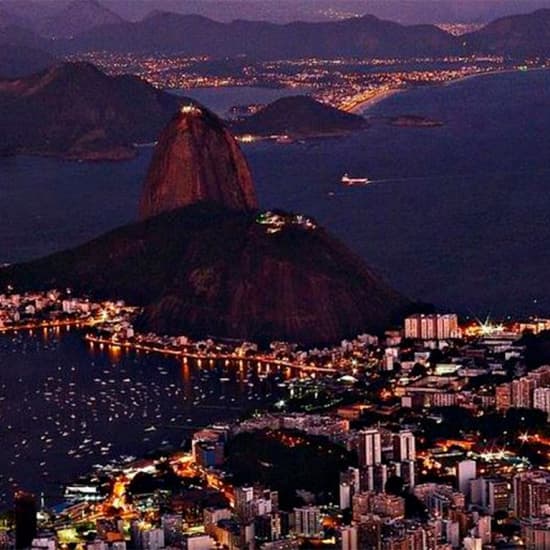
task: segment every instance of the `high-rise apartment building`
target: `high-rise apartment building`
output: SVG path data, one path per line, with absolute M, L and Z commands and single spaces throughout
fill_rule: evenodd
M 458 318 L 456 314 L 416 314 L 406 318 L 404 324 L 405 337 L 413 339 L 433 340 L 455 338 L 459 336 Z
M 470 481 L 476 477 L 476 462 L 472 460 L 465 460 L 458 463 L 457 468 L 458 488 L 461 493 L 468 497 L 470 494 Z
M 359 462 L 360 467 L 364 468 L 365 467 L 380 464 L 382 461 L 382 449 L 381 434 L 379 430 L 375 429 L 369 429 L 359 432 L 358 448 Z
M 295 519 L 295 531 L 298 536 L 309 537 L 313 537 L 321 535 L 322 531 L 321 520 L 321 513 L 319 508 L 314 506 L 305 506 L 307 507 L 296 508 L 294 509 Z
M 394 460 L 398 462 L 409 461 L 409 460 L 414 461 L 416 458 L 415 438 L 413 433 L 408 430 L 403 430 L 393 436 Z
M 517 474 L 514 478 L 513 484 L 514 512 L 518 518 L 532 518 L 541 517 L 550 512 L 550 472 L 541 470 L 531 470 Z
M 549 420 L 550 420 L 550 387 L 542 387 L 534 390 L 533 397 L 533 407 L 542 411 L 546 413 Z

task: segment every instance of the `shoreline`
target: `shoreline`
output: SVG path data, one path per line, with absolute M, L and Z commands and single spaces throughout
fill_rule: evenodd
M 386 89 L 378 91 L 374 91 L 370 98 L 355 102 L 349 107 L 341 107 L 341 110 L 352 114 L 361 115 L 363 111 L 364 111 L 378 103 L 392 96 L 406 91 L 411 88 L 393 88 L 391 89 Z
M 350 108 L 341 108 L 347 112 L 359 115 L 365 114 L 370 108 L 384 100 L 389 98 L 396 94 L 410 91 L 425 86 L 410 86 L 403 88 L 395 88 L 378 92 L 374 92 L 371 97 L 353 104 Z M 465 81 L 485 76 L 493 76 L 501 74 L 524 72 L 531 72 L 548 70 L 548 67 L 534 67 L 525 69 L 500 69 L 474 73 L 441 83 L 435 83 L 431 86 L 450 86 Z
M 513 69 L 511 68 L 507 69 L 503 69 L 493 70 L 466 75 L 456 79 L 451 80 L 442 84 L 442 86 L 448 86 L 472 79 L 485 76 L 493 76 L 503 74 L 508 74 L 521 72 L 523 73 L 541 71 L 548 70 L 548 67 L 531 67 L 533 68 L 521 69 Z
M 142 342 L 135 342 L 127 340 L 119 340 L 115 341 L 109 338 L 98 336 L 89 333 L 84 336 L 84 340 L 92 344 L 97 344 L 109 347 L 135 351 L 141 351 L 163 355 L 175 356 L 184 359 L 209 360 L 219 360 L 239 362 L 245 360 L 269 366 L 274 365 L 280 368 L 284 368 L 293 369 L 302 372 L 311 372 L 325 374 L 338 374 L 339 370 L 329 367 L 321 367 L 313 365 L 302 364 L 274 358 L 262 355 L 253 356 L 246 358 L 233 353 L 221 353 L 215 354 L 209 353 L 201 354 L 194 351 L 188 351 L 184 349 L 175 349 L 167 347 L 163 347 L 146 341 Z

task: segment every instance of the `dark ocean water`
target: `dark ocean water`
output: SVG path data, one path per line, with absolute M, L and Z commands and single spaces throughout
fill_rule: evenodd
M 169 446 L 176 450 L 188 441 L 194 430 L 213 422 L 226 422 L 276 399 L 284 390 L 277 386 L 285 374 L 244 363 L 183 362 L 174 358 L 110 349 L 101 350 L 86 343 L 78 331 L 47 332 L 35 334 L 0 335 L 0 497 L 0 511 L 18 488 L 45 493 L 49 503 L 59 501 L 64 484 L 76 481 L 78 475 L 89 473 L 94 464 L 104 464 L 122 455 L 144 456 L 146 452 Z
M 398 128 L 376 121 L 369 130 L 350 137 L 289 145 L 257 144 L 246 148 L 263 207 L 277 206 L 313 215 L 349 245 L 404 294 L 463 312 L 506 314 L 550 313 L 550 226 L 547 219 L 550 208 L 550 71 L 482 76 L 446 86 L 421 88 L 394 96 L 373 106 L 366 114 L 373 117 L 413 114 L 432 117 L 446 123 L 440 128 Z M 0 159 L 0 262 L 20 261 L 80 243 L 108 229 L 134 219 L 138 197 L 151 152 L 145 149 L 137 159 L 122 163 L 79 163 L 37 158 Z M 265 100 L 266 90 L 237 89 L 195 90 L 193 95 L 218 112 L 233 103 Z M 345 189 L 338 184 L 343 172 L 371 178 L 375 183 L 363 189 Z

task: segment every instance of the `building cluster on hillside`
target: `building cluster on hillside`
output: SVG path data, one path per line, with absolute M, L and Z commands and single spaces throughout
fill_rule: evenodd
M 511 408 L 539 409 L 545 412 L 550 420 L 550 366 L 542 366 L 526 374 L 527 375 L 509 382 L 500 384 L 496 387 L 495 404 L 497 410 L 502 411 L 506 411 Z
M 122 327 L 127 327 L 137 308 L 127 306 L 123 301 L 104 301 L 98 302 L 85 298 L 73 296 L 70 290 L 61 291 L 54 289 L 46 291 L 19 293 L 12 291 L 0 295 L 0 332 L 20 329 L 45 328 L 53 328 L 61 326 L 82 325 L 88 324 L 113 330 L 120 331 Z

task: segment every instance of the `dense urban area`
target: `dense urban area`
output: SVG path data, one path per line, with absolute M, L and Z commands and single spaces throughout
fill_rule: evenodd
M 215 548 L 281 550 L 305 548 L 450 550 L 504 548 L 547 548 L 550 544 L 550 431 L 550 365 L 542 365 L 550 320 L 540 319 L 495 324 L 490 321 L 459 320 L 456 314 L 415 314 L 404 319 L 404 325 L 377 336 L 365 334 L 334 347 L 307 350 L 279 341 L 264 350 L 249 342 L 238 344 L 137 333 L 132 324 L 140 309 L 117 302 L 96 302 L 74 296 L 67 290 L 20 294 L 13 290 L 0 296 L 0 332 L 59 330 L 61 326 L 76 326 L 92 346 L 113 347 L 130 354 L 135 350 L 204 360 L 243 362 L 283 371 L 286 396 L 261 410 L 255 408 L 238 421 L 207 426 L 194 432 L 189 449 L 142 458 L 128 457 L 95 467 L 94 471 L 64 488 L 64 501 L 51 503 L 22 489 L 15 494 L 15 508 L 0 517 L 0 544 L 9 549 L 17 540 L 18 547 L 107 549 Z

